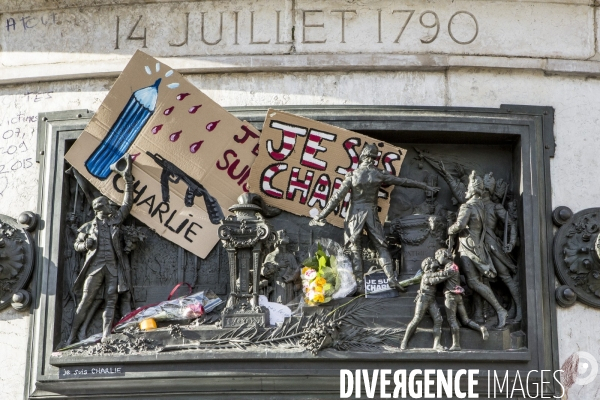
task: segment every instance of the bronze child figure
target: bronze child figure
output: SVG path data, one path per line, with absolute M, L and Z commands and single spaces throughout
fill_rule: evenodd
M 73 290 L 80 299 L 79 304 L 76 310 L 71 332 L 66 344 L 71 344 L 75 339 L 99 291 L 103 289 L 105 296 L 105 306 L 103 314 L 103 342 L 110 336 L 112 328 L 116 303 L 119 294 L 129 291 L 128 273 L 129 265 L 123 250 L 121 225 L 131 210 L 133 203 L 133 180 L 131 172 L 131 156 L 127 154 L 110 168 L 117 172 L 125 181 L 125 191 L 122 206 L 114 213 L 108 198 L 101 196 L 93 200 L 92 205 L 96 217 L 79 228 L 77 238 L 74 245 L 76 251 L 87 253 L 84 264 L 75 281 Z
M 442 324 L 443 320 L 439 308 L 435 300 L 436 286 L 447 279 L 453 273 L 458 273 L 458 267 L 454 266 L 439 272 L 435 271 L 439 264 L 433 257 L 426 257 L 421 264 L 422 275 L 420 289 L 415 300 L 416 305 L 413 319 L 408 325 L 403 339 L 400 346 L 400 350 L 407 350 L 408 342 L 426 313 L 428 311 L 434 322 L 433 330 L 434 340 L 433 349 L 440 351 L 445 350 L 441 343 Z
M 460 285 L 460 274 L 457 265 L 453 262 L 446 249 L 442 248 L 436 251 L 435 256 L 437 262 L 441 265 L 445 266 L 443 271 L 447 271 L 449 275 L 444 284 L 445 305 L 446 315 L 452 334 L 452 345 L 448 351 L 457 351 L 461 350 L 460 341 L 460 327 L 457 320 L 457 313 L 463 325 L 481 333 L 484 341 L 488 339 L 489 334 L 485 326 L 481 326 L 469 319 L 462 297 L 464 290 Z
M 366 144 L 360 155 L 360 163 L 357 169 L 347 174 L 338 191 L 334 193 L 321 213 L 313 218 L 311 225 L 323 225 L 325 219 L 345 197 L 347 193 L 351 192 L 350 206 L 344 224 L 344 234 L 345 246 L 349 246 L 352 253 L 352 263 L 359 290 L 364 290 L 362 251 L 361 239 L 364 229 L 377 251 L 379 257 L 378 261 L 388 279 L 389 287 L 402 291 L 407 290 L 398 283 L 394 272 L 392 259 L 386 243 L 386 237 L 378 215 L 377 204 L 379 189 L 383 184 L 418 188 L 435 193 L 439 192 L 439 187 L 432 187 L 420 182 L 405 178 L 398 177 L 377 168 L 374 164 L 378 156 L 377 146 L 373 144 Z

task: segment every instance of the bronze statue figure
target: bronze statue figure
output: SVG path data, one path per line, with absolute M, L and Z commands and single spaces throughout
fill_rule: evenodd
M 378 261 L 388 279 L 388 285 L 401 291 L 407 290 L 399 284 L 394 271 L 393 262 L 387 246 L 385 234 L 378 215 L 377 204 L 379 189 L 383 184 L 418 188 L 435 193 L 439 191 L 439 187 L 432 187 L 424 183 L 409 179 L 398 177 L 377 168 L 374 163 L 378 155 L 377 145 L 372 144 L 366 144 L 363 149 L 359 159 L 360 163 L 357 169 L 347 174 L 338 191 L 334 193 L 321 213 L 314 217 L 310 224 L 322 225 L 324 220 L 344 198 L 349 191 L 351 195 L 350 205 L 344 226 L 344 234 L 345 246 L 349 246 L 352 253 L 352 263 L 359 289 L 364 291 L 362 252 L 361 239 L 363 230 L 366 230 L 369 238 L 377 250 L 379 257 Z
M 482 197 L 484 187 L 482 178 L 476 175 L 474 170 L 470 175 L 466 195 L 467 202 L 460 206 L 456 223 L 449 227 L 448 232 L 449 236 L 459 234 L 459 251 L 462 268 L 467 280 L 469 287 L 490 303 L 496 312 L 498 317 L 497 328 L 503 328 L 506 322 L 507 312 L 499 303 L 491 289 L 483 283 L 482 277 L 492 278 L 496 276 L 496 271 L 494 267 L 485 242 L 486 236 L 486 212 Z
M 133 204 L 133 178 L 131 172 L 132 163 L 130 155 L 126 155 L 110 167 L 125 180 L 124 198 L 120 208 L 114 213 L 107 197 L 101 196 L 93 200 L 92 205 L 96 217 L 79 228 L 77 238 L 74 245 L 76 251 L 87 253 L 84 264 L 75 281 L 73 292 L 81 298 L 75 313 L 71 333 L 66 344 L 71 344 L 75 339 L 81 326 L 84 322 L 99 291 L 104 291 L 105 299 L 103 318 L 103 342 L 110 336 L 112 328 L 116 303 L 119 293 L 129 292 L 129 263 L 123 250 L 121 224 L 129 214 Z
M 293 253 L 288 251 L 287 246 L 289 243 L 289 238 L 285 230 L 276 231 L 276 236 L 275 249 L 264 258 L 262 275 L 269 279 L 269 285 L 272 290 L 269 297 L 269 301 L 284 304 L 292 302 L 301 288 L 301 283 L 299 282 L 300 274 L 300 268 Z
M 458 267 L 451 265 L 446 270 L 435 272 L 439 266 L 438 262 L 433 257 L 426 257 L 421 264 L 422 273 L 420 289 L 415 300 L 416 305 L 413 319 L 408 325 L 403 339 L 400 346 L 400 350 L 406 350 L 409 341 L 427 311 L 428 311 L 434 322 L 433 330 L 434 340 L 433 349 L 440 351 L 444 350 L 444 346 L 440 345 L 443 319 L 440 313 L 439 307 L 435 301 L 436 285 L 444 281 L 453 273 L 458 273 Z
M 452 337 L 452 346 L 447 350 L 452 351 L 457 351 L 461 350 L 460 339 L 460 327 L 457 320 L 457 313 L 460 320 L 463 325 L 481 333 L 483 340 L 489 339 L 489 334 L 485 326 L 481 326 L 469 318 L 462 298 L 464 290 L 460 285 L 460 275 L 458 267 L 452 260 L 448 250 L 444 248 L 440 248 L 435 252 L 435 257 L 440 266 L 444 266 L 444 271 L 448 271 L 449 275 L 444 283 L 445 307 L 447 319 L 451 329 Z
M 483 177 L 484 188 L 482 199 L 485 209 L 485 244 L 490 256 L 498 276 L 509 290 L 511 297 L 515 300 L 516 310 L 515 322 L 520 322 L 522 318 L 522 310 L 519 289 L 511 274 L 516 274 L 517 268 L 509 255 L 514 247 L 517 239 L 517 233 L 516 226 L 513 222 L 509 214 L 502 204 L 492 201 L 491 196 L 495 193 L 496 181 L 491 172 Z M 496 234 L 496 229 L 499 221 L 503 223 L 506 243 L 504 243 Z

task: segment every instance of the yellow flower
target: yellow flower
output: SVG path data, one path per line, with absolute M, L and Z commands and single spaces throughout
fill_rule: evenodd
M 306 267 L 306 266 L 302 268 L 301 273 L 303 274 L 310 269 L 312 268 L 308 267 Z
M 324 295 L 322 294 L 318 294 L 314 296 L 313 301 L 316 302 L 320 303 L 324 302 Z
M 315 292 L 319 293 L 323 293 L 324 291 L 323 286 L 321 286 L 317 285 L 314 289 Z
M 317 285 L 322 286 L 326 284 L 328 282 L 322 277 L 317 277 L 315 281 L 316 281 Z

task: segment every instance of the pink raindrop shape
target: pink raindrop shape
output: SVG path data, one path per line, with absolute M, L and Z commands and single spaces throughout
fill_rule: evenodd
M 201 105 L 197 105 L 192 107 L 187 111 L 192 114 L 196 113 L 197 110 L 201 107 L 203 106 Z
M 176 142 L 179 138 L 182 132 L 181 130 L 174 133 L 173 133 L 169 136 L 169 140 L 173 142 Z
M 131 155 L 131 160 L 133 163 L 140 154 L 139 151 L 138 153 Z
M 170 115 L 174 108 L 174 106 L 168 108 L 163 112 L 164 114 L 165 115 Z
M 154 134 L 156 134 L 162 129 L 163 125 L 164 124 L 159 124 L 161 125 L 158 125 L 152 128 L 151 132 Z
M 176 98 L 179 101 L 183 100 L 186 97 L 190 95 L 190 93 L 181 93 L 177 95 Z
M 190 147 L 190 152 L 192 153 L 196 153 L 200 148 L 203 143 L 203 140 L 196 142 L 191 144 Z
M 217 126 L 219 124 L 220 120 L 215 121 L 211 122 L 206 125 L 206 130 L 210 132 L 214 130 Z

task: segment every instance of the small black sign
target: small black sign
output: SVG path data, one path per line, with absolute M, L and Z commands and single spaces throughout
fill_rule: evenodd
M 59 379 L 93 378 L 100 377 L 111 377 L 124 376 L 125 374 L 124 367 L 119 365 L 117 366 L 112 365 L 110 366 L 83 366 L 61 367 L 59 369 Z
M 365 298 L 384 298 L 397 297 L 398 293 L 396 289 L 391 289 L 388 284 L 388 279 L 385 273 L 381 270 L 377 270 L 372 272 L 366 273 L 364 276 L 365 292 Z

